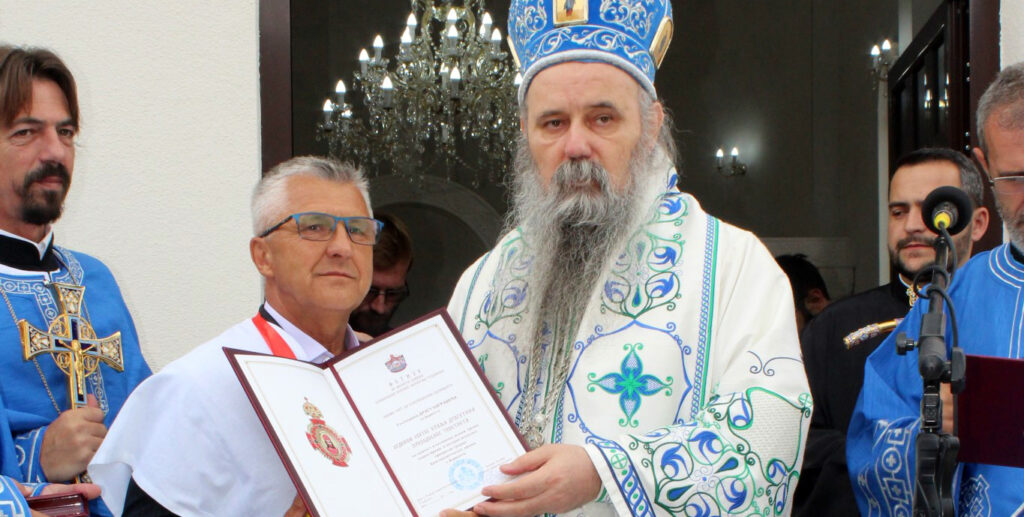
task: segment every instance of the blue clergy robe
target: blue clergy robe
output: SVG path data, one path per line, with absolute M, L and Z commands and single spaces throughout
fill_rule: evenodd
M 0 517 L 18 517 L 30 515 L 30 510 L 24 497 L 12 479 L 0 474 Z
M 47 258 L 57 268 L 25 268 L 0 260 L 0 283 L 11 304 L 0 305 L 0 341 L 3 345 L 0 355 L 0 395 L 5 405 L 0 415 L 0 473 L 23 482 L 47 482 L 39 462 L 42 440 L 48 425 L 63 411 L 70 409 L 66 376 L 48 354 L 37 356 L 35 361 L 25 361 L 15 319 L 23 319 L 40 330 L 46 331 L 61 309 L 53 291 L 44 284 L 48 277 L 57 282 L 81 285 L 85 287 L 82 313 L 91 324 L 97 337 L 104 338 L 120 330 L 123 350 L 124 372 L 117 372 L 102 362 L 95 374 L 87 378 L 87 392 L 94 395 L 105 414 L 104 424 L 109 427 L 131 390 L 152 373 L 141 354 L 135 328 L 119 289 L 109 269 L 98 260 L 88 255 L 53 246 L 47 252 Z M 4 235 L 3 246 L 18 245 L 16 241 Z M 93 503 L 93 513 L 106 514 L 106 508 L 100 509 Z
M 896 355 L 895 338 L 901 331 L 916 339 L 920 329 L 921 319 L 928 309 L 928 299 L 921 299 L 904 320 L 869 358 L 865 367 L 864 382 L 848 431 L 847 461 L 859 508 L 864 516 L 887 516 L 910 515 L 914 493 L 915 437 L 919 429 L 922 386 L 916 349 L 904 356 Z M 1008 243 L 977 256 L 955 274 L 949 293 L 955 307 L 959 330 L 959 345 L 969 354 L 1014 358 L 1022 358 L 1022 325 L 1024 321 L 1024 264 L 1014 256 Z M 960 464 L 954 483 L 958 502 L 958 514 L 962 516 L 1008 516 L 1024 510 L 1024 469 L 981 464 Z M 992 411 L 1019 411 L 1019 408 L 997 408 Z M 947 338 L 952 334 L 947 322 Z M 965 379 L 968 384 L 979 379 Z

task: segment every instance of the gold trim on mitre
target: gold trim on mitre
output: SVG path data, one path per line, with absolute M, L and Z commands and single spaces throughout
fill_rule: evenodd
M 522 69 L 520 61 L 516 52 L 514 43 L 511 35 L 507 35 L 506 39 L 508 48 L 511 55 L 514 61 L 515 66 L 515 70 L 520 70 Z
M 589 0 L 553 0 L 554 6 L 554 26 L 572 25 L 585 23 L 589 20 L 588 15 L 588 8 Z M 571 5 L 571 13 L 567 7 L 567 4 Z
M 650 47 L 650 52 L 655 62 L 656 67 L 660 68 L 672 38 L 674 29 L 672 20 L 666 16 L 661 22 Z

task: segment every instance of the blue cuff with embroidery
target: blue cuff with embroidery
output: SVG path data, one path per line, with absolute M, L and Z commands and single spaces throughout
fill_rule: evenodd
M 0 517 L 5 517 L 26 516 L 30 514 L 30 510 L 28 505 L 14 481 L 10 478 L 6 476 L 0 475 Z
M 15 445 L 18 452 L 18 460 L 22 475 L 22 482 L 33 483 L 43 483 L 48 481 L 42 469 L 40 462 L 40 456 L 43 438 L 48 426 L 43 426 L 21 434 L 14 437 Z

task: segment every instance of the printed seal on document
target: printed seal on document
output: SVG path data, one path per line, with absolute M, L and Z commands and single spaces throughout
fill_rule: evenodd
M 449 481 L 457 490 L 472 490 L 480 487 L 482 483 L 484 471 L 480 463 L 475 460 L 466 458 L 462 458 L 452 463 L 449 469 Z

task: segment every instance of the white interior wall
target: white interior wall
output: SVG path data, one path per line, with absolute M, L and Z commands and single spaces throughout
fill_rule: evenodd
M 235 0 L 230 2 L 131 0 L 106 1 L 0 0 L 0 42 L 50 47 L 65 60 L 78 82 L 82 125 L 73 180 L 64 216 L 56 226 L 56 243 L 100 257 L 115 274 L 137 325 L 145 355 L 154 371 L 254 312 L 260 300 L 259 278 L 248 257 L 249 219 L 247 198 L 260 172 L 260 117 L 257 0 Z
M 1004 66 L 1024 60 L 1024 2 L 1017 0 L 1002 0 L 1000 4 L 1000 16 L 1001 64 Z

